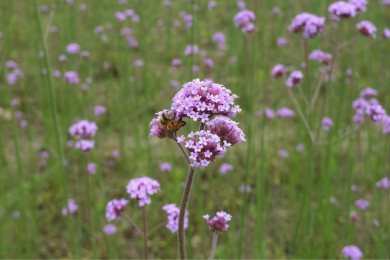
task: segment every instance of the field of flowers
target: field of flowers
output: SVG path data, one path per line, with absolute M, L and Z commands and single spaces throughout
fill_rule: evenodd
M 315 1 L 311 0 L 244 0 L 1 0 L 0 8 L 0 258 L 39 259 L 43 258 L 110 259 L 186 259 L 390 259 L 390 115 L 389 92 L 390 72 L 390 0 Z

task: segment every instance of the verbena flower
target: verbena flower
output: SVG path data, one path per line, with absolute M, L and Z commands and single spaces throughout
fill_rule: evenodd
M 208 4 L 208 8 L 210 9 L 214 9 L 217 5 L 217 2 L 215 1 L 210 1 Z
M 104 27 L 102 26 L 97 26 L 96 28 L 95 26 L 94 33 L 96 34 L 100 34 L 104 31 Z
M 143 61 L 138 59 L 139 60 L 135 60 L 133 64 L 134 64 L 134 67 L 143 67 L 144 66 L 144 62 Z
M 303 73 L 300 71 L 292 71 L 290 75 L 288 79 L 287 79 L 285 83 L 287 87 L 292 87 L 296 85 L 301 83 L 303 77 Z
M 362 252 L 357 246 L 351 245 L 350 246 L 346 246 L 342 249 L 342 253 L 344 257 L 349 258 L 352 260 L 358 260 L 363 257 L 363 253 Z
M 111 157 L 114 158 L 119 158 L 120 154 L 121 153 L 117 150 L 113 150 L 111 153 Z
M 238 127 L 238 123 L 226 117 L 222 116 L 216 116 L 214 119 L 206 123 L 207 128 L 210 132 L 212 134 L 217 135 L 220 139 L 221 145 L 228 146 L 232 146 L 235 144 L 240 142 L 245 141 L 245 136 L 242 130 Z
M 366 98 L 373 96 L 377 96 L 378 94 L 377 90 L 376 90 L 372 88 L 368 87 L 369 88 L 366 88 L 360 92 L 360 97 L 365 99 Z
M 160 165 L 160 170 L 164 172 L 168 172 L 171 171 L 172 168 L 170 164 L 166 162 L 161 164 Z
M 121 215 L 124 211 L 129 201 L 123 198 L 121 199 L 116 199 L 109 201 L 106 207 L 106 217 L 109 222 L 110 222 L 115 219 L 120 218 Z
M 66 48 L 67 53 L 72 54 L 77 54 L 80 50 L 80 46 L 76 43 L 70 43 L 72 44 L 68 44 Z
M 65 82 L 69 83 L 70 84 L 79 84 L 80 82 L 80 80 L 77 72 L 73 71 L 69 71 L 64 73 L 64 78 Z
M 219 84 L 213 82 L 209 80 L 201 81 L 197 78 L 191 82 L 185 83 L 183 86 L 173 98 L 173 101 L 171 109 L 177 112 L 177 117 L 186 117 L 191 118 L 195 121 L 207 122 L 213 115 L 222 115 L 230 117 L 234 117 L 236 113 L 241 111 L 238 105 L 234 105 L 234 101 L 238 96 L 234 94 L 228 89 Z
M 103 228 L 103 232 L 107 235 L 111 235 L 117 232 L 117 230 L 116 226 L 113 225 L 113 224 L 109 224 L 107 225 Z
M 357 11 L 356 6 L 350 3 L 342 1 L 338 1 L 331 4 L 330 5 L 328 8 L 329 13 L 333 14 L 335 16 L 340 19 L 341 18 L 348 18 L 353 17 L 356 15 Z
M 214 68 L 214 60 L 211 58 L 208 58 L 204 59 L 204 64 L 207 68 L 212 69 Z
M 100 116 L 104 113 L 106 112 L 106 107 L 99 105 L 97 106 L 95 106 L 94 109 L 95 116 L 99 117 Z
M 155 180 L 148 177 L 141 177 L 134 179 L 130 180 L 130 181 L 126 187 L 127 191 L 127 193 L 129 193 L 131 198 L 136 199 L 137 199 L 140 207 L 142 207 L 146 204 L 150 204 L 151 200 L 149 196 L 154 194 L 158 192 L 160 190 L 160 186 L 159 182 Z
M 225 163 L 221 165 L 219 169 L 219 172 L 222 174 L 227 174 L 229 172 L 233 171 L 234 168 L 233 165 L 226 163 Z
M 67 216 L 69 211 L 70 215 L 71 214 L 75 213 L 78 209 L 78 207 L 74 200 L 72 199 L 68 199 L 68 203 L 67 207 L 63 207 L 62 210 L 62 214 L 63 216 Z
M 366 10 L 366 6 L 368 3 L 368 1 L 366 0 L 349 0 L 349 3 L 353 5 L 354 6 L 355 6 L 357 12 L 365 12 Z
M 302 144 L 298 144 L 296 148 L 296 151 L 299 152 L 303 152 L 304 150 L 304 145 Z
M 379 123 L 380 122 L 385 118 L 386 114 L 386 112 L 381 105 L 371 105 L 367 107 L 365 113 L 366 111 L 366 114 L 370 116 L 370 117 L 375 123 Z
M 86 152 L 90 150 L 94 147 L 94 143 L 96 143 L 92 140 L 78 140 L 75 145 L 75 148 L 82 150 L 84 152 Z
M 86 120 L 81 120 L 76 123 L 72 125 L 69 129 L 69 134 L 78 138 L 79 139 L 89 139 L 93 137 L 98 129 L 97 125 L 93 122 L 90 122 Z
M 6 67 L 10 69 L 16 69 L 18 68 L 18 64 L 14 61 L 12 60 L 10 60 L 6 62 Z
M 331 58 L 332 60 L 332 55 L 328 53 L 326 53 L 320 50 L 315 50 L 311 52 L 309 56 L 309 59 L 313 60 L 318 61 L 324 64 L 330 64 Z
M 187 45 L 185 49 L 184 54 L 187 56 L 191 55 L 195 55 L 198 54 L 199 50 L 199 47 L 196 45 Z
M 245 191 L 249 193 L 249 191 L 250 193 L 252 189 L 250 185 L 246 185 L 246 187 L 244 184 L 239 187 L 239 191 L 240 193 L 244 193 Z
M 166 227 L 171 230 L 172 233 L 174 233 L 178 230 L 179 218 L 180 209 L 175 205 L 177 204 L 166 204 L 162 209 L 166 211 L 168 219 L 168 223 L 167 223 Z M 188 228 L 188 211 L 186 211 L 184 221 L 184 229 Z
M 279 154 L 282 159 L 285 159 L 289 157 L 289 152 L 285 150 L 281 150 L 280 149 Z
M 376 184 L 376 187 L 379 189 L 390 189 L 390 179 L 387 177 L 382 178 L 380 181 L 379 180 Z
M 277 39 L 277 44 L 279 47 L 283 47 L 283 46 L 287 45 L 287 39 L 282 37 Z
M 87 165 L 87 169 L 90 174 L 96 174 L 97 170 L 97 168 L 96 164 L 92 163 L 90 163 Z
M 357 222 L 359 219 L 359 217 L 355 211 L 351 211 L 353 212 L 350 212 L 350 220 L 353 222 Z
M 121 12 L 116 12 L 115 14 L 115 18 L 120 22 L 122 22 L 126 20 L 126 14 Z
M 382 37 L 385 39 L 386 39 L 390 38 L 390 29 L 387 28 L 386 27 L 382 33 Z
M 256 29 L 254 24 L 252 23 L 247 23 L 247 24 L 242 27 L 241 26 L 242 32 L 247 33 L 253 33 L 255 30 Z
M 271 74 L 274 78 L 278 78 L 283 77 L 283 76 L 286 72 L 286 70 L 284 66 L 285 65 L 279 64 L 278 64 L 274 66 L 272 70 Z
M 63 55 L 60 55 L 58 59 L 61 63 L 65 63 L 67 61 L 67 57 L 66 56 L 62 54 Z
M 374 228 L 375 227 L 379 227 L 380 226 L 380 222 L 376 219 L 374 219 L 372 224 Z
M 217 33 L 213 34 L 212 39 L 213 42 L 216 42 L 221 50 L 226 50 L 226 40 L 225 35 L 221 32 L 215 32 Z
M 255 16 L 254 12 L 247 10 L 240 10 L 234 17 L 234 22 L 236 27 L 242 28 L 246 26 L 248 24 L 255 20 Z
M 172 62 L 172 66 L 175 67 L 180 67 L 182 63 L 182 60 L 180 59 L 173 59 Z
M 237 1 L 237 7 L 240 9 L 244 9 L 246 6 L 245 2 L 243 1 Z
M 331 126 L 333 126 L 333 120 L 327 117 L 324 117 L 322 120 L 322 126 L 324 131 L 327 132 L 328 132 Z
M 210 230 L 214 232 L 226 232 L 229 225 L 226 223 L 232 219 L 232 217 L 231 215 L 226 213 L 227 212 L 220 211 L 222 212 L 217 212 L 216 216 L 214 216 L 210 221 L 210 216 L 207 214 L 203 216 L 204 220 L 205 218 Z
M 325 24 L 325 18 L 323 17 L 319 17 L 315 15 L 307 13 L 301 13 L 296 16 L 292 21 L 289 27 L 288 28 L 290 31 L 295 33 L 303 31 L 303 37 L 306 38 L 312 38 L 316 36 L 320 33 L 323 32 L 324 22 Z
M 377 28 L 376 29 L 375 25 L 368 21 L 363 21 L 357 24 L 356 25 L 357 29 L 359 30 L 361 34 L 371 37 L 376 38 L 376 34 Z
M 369 201 L 360 199 L 359 201 L 358 199 L 355 203 L 355 206 L 361 210 L 363 211 L 367 209 L 369 205 Z
M 276 113 L 277 116 L 281 118 L 292 117 L 296 116 L 295 115 L 295 113 L 290 109 L 286 107 L 282 107 L 284 108 L 280 108 Z

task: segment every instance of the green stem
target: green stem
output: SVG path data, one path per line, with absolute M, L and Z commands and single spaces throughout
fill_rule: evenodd
M 219 232 L 215 231 L 213 233 L 213 237 L 211 250 L 209 259 L 212 260 L 214 260 L 215 251 L 217 243 L 218 233 Z

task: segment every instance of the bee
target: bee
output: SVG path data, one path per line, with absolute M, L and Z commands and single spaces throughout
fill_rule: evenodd
M 159 122 L 160 125 L 168 130 L 173 131 L 177 131 L 182 127 L 186 125 L 186 122 L 181 119 L 183 118 L 177 118 L 176 115 L 175 111 L 169 110 L 167 110 L 162 113 L 160 117 Z

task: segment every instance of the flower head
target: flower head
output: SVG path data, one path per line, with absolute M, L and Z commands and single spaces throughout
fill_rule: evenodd
M 362 252 L 357 246 L 351 245 L 350 246 L 346 246 L 342 249 L 342 253 L 344 257 L 349 258 L 352 260 L 358 260 L 363 257 L 363 253 Z
M 323 31 L 324 24 L 325 22 L 325 18 L 323 17 L 319 17 L 315 15 L 307 13 L 301 13 L 296 16 L 292 21 L 289 27 L 287 28 L 292 32 L 296 33 L 302 31 L 303 31 L 303 37 L 306 38 L 312 38 L 316 36 Z
M 67 53 L 72 54 L 77 54 L 80 50 L 80 46 L 76 43 L 70 43 L 72 44 L 68 44 L 66 48 Z
M 87 169 L 90 174 L 96 174 L 97 168 L 96 164 L 94 163 L 90 163 L 87 165 Z
M 206 123 L 207 128 L 211 133 L 216 135 L 220 138 L 221 144 L 229 144 L 229 146 L 231 146 L 235 144 L 240 142 L 245 141 L 245 136 L 242 130 L 238 127 L 238 123 L 226 117 L 222 116 L 216 116 L 214 119 Z
M 173 59 L 172 62 L 172 66 L 175 67 L 180 67 L 181 63 L 182 65 L 182 60 L 180 59 Z
M 369 115 L 372 120 L 376 123 L 378 123 L 382 121 L 386 116 L 386 112 L 381 105 L 371 105 L 366 108 L 366 114 Z
M 160 166 L 160 170 L 164 172 L 168 172 L 171 171 L 172 168 L 170 164 L 166 162 L 164 164 L 163 162 Z
M 379 180 L 376 184 L 376 187 L 379 189 L 390 189 L 390 179 L 387 177 L 382 178 L 380 181 Z
M 234 168 L 233 165 L 225 163 L 221 165 L 219 169 L 219 172 L 223 174 L 225 174 L 229 172 L 233 171 Z
M 293 87 L 293 86 L 301 83 L 303 77 L 303 73 L 300 71 L 292 71 L 290 75 L 286 82 L 285 83 L 287 87 Z
M 277 44 L 279 47 L 283 47 L 283 46 L 287 45 L 287 39 L 282 37 L 277 39 Z
M 362 199 L 358 200 L 355 202 L 355 206 L 358 208 L 363 211 L 367 209 L 369 205 L 369 201 L 365 200 L 360 200 Z
M 103 232 L 107 235 L 111 235 L 117 232 L 117 228 L 112 224 L 110 224 L 106 225 L 103 229 Z
M 68 212 L 72 213 L 71 214 L 75 213 L 78 209 L 78 207 L 74 200 L 72 199 L 68 199 L 68 203 L 67 207 L 63 207 L 62 210 L 62 214 L 63 216 L 67 216 Z
M 285 67 L 281 64 L 278 64 L 274 66 L 272 70 L 271 74 L 274 78 L 278 78 L 282 77 L 285 73 L 286 71 Z
M 382 37 L 385 39 L 386 39 L 390 38 L 390 29 L 387 28 L 386 27 L 382 33 Z
M 296 116 L 295 115 L 295 113 L 290 109 L 286 107 L 282 107 L 284 108 L 280 108 L 276 113 L 277 116 L 281 118 L 292 117 Z
M 97 106 L 95 106 L 94 109 L 95 116 L 99 117 L 100 116 L 104 113 L 106 112 L 106 107 L 99 105 Z
M 195 55 L 198 54 L 199 50 L 199 47 L 196 45 L 187 45 L 185 49 L 184 54 L 187 56 L 191 55 Z
M 203 216 L 203 218 L 205 218 L 210 230 L 214 232 L 226 232 L 229 225 L 226 223 L 232 219 L 232 217 L 231 215 L 226 213 L 227 212 L 220 211 L 222 212 L 217 212 L 216 216 L 214 216 L 210 221 L 210 217 L 208 214 Z
M 82 150 L 84 152 L 86 152 L 90 150 L 94 147 L 94 141 L 92 140 L 78 140 L 75 145 L 75 148 Z
M 148 177 L 141 177 L 134 179 L 130 180 L 130 181 L 126 187 L 127 191 L 127 193 L 129 193 L 131 198 L 136 199 L 137 199 L 140 207 L 142 207 L 146 204 L 150 204 L 151 202 L 149 195 L 152 195 L 156 193 L 160 190 L 160 186 L 159 182 L 155 180 Z
M 204 122 L 208 121 L 213 115 L 222 115 L 230 117 L 234 117 L 236 113 L 241 111 L 238 105 L 234 105 L 234 101 L 238 96 L 234 94 L 228 89 L 219 84 L 213 82 L 209 80 L 201 81 L 197 78 L 191 82 L 186 83 L 173 98 L 171 110 L 176 111 L 178 118 L 187 117 L 191 118 L 195 121 L 200 120 Z
M 177 204 L 166 204 L 162 209 L 166 211 L 168 219 L 168 223 L 167 223 L 166 227 L 171 230 L 172 233 L 175 233 L 178 229 L 179 216 L 180 210 L 176 205 Z M 184 221 L 184 229 L 188 228 L 188 211 L 186 211 Z
M 77 72 L 73 71 L 69 71 L 64 73 L 64 78 L 65 82 L 66 82 L 70 84 L 76 84 L 80 83 L 80 80 Z
M 330 13 L 339 19 L 342 18 L 348 18 L 353 17 L 356 15 L 357 11 L 356 6 L 350 3 L 342 1 L 338 1 L 331 4 L 330 5 L 328 8 L 329 13 Z
M 93 137 L 98 129 L 97 125 L 93 122 L 90 122 L 86 120 L 80 120 L 80 121 L 72 125 L 69 129 L 70 136 L 71 135 L 76 137 L 79 139 L 89 139 Z
M 333 122 L 332 119 L 328 118 L 329 117 L 324 117 L 322 120 L 322 126 L 324 131 L 327 132 L 328 132 L 331 126 L 333 126 Z
M 357 13 L 360 12 L 365 12 L 366 10 L 366 6 L 368 3 L 368 1 L 366 0 L 349 0 L 349 3 L 353 5 L 354 6 L 355 6 Z
M 362 21 L 356 25 L 357 29 L 359 30 L 361 34 L 371 37 L 376 38 L 376 34 L 377 29 L 374 24 L 368 21 Z
M 255 20 L 255 16 L 254 12 L 247 10 L 241 10 L 234 16 L 234 20 L 235 26 L 240 28 L 244 27 L 251 22 Z
M 331 58 L 332 60 L 332 55 L 328 53 L 326 53 L 320 50 L 315 50 L 311 52 L 309 56 L 309 59 L 313 60 L 318 61 L 324 64 L 330 64 Z
M 106 209 L 106 217 L 109 222 L 110 222 L 115 219 L 120 218 L 120 216 L 125 209 L 129 201 L 123 198 L 121 199 L 116 199 L 112 200 L 107 204 Z

